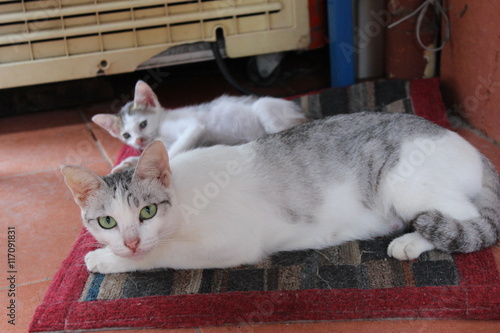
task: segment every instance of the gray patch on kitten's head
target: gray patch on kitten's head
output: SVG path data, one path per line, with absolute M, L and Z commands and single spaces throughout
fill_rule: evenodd
M 120 126 L 120 134 L 119 138 L 125 143 L 137 149 L 141 150 L 157 138 L 160 124 L 161 112 L 158 108 L 155 108 L 141 104 L 136 104 L 132 101 L 123 106 L 117 115 Z M 145 126 L 141 126 L 144 122 Z M 128 135 L 124 136 L 126 132 Z
M 118 114 L 119 117 L 129 116 L 139 114 L 155 114 L 157 111 L 153 108 L 149 106 L 147 106 L 143 104 L 138 104 L 133 101 L 129 101 L 131 102 L 126 103 L 120 110 Z

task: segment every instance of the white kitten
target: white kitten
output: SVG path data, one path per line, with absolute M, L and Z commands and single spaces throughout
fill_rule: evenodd
M 171 157 L 192 148 L 217 144 L 235 145 L 248 142 L 269 134 L 281 131 L 307 121 L 299 106 L 290 101 L 268 97 L 244 97 L 222 96 L 208 103 L 169 110 L 162 108 L 153 90 L 144 81 L 138 81 L 135 88 L 134 101 L 126 104 L 117 115 L 109 114 L 99 114 L 91 118 L 94 122 L 125 143 L 137 149 L 142 150 L 154 140 L 159 139 L 164 143 Z M 114 169 L 113 173 L 136 164 L 138 159 L 134 157 L 126 160 Z

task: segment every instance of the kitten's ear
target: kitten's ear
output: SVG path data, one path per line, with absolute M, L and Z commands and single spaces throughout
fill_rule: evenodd
M 120 138 L 121 127 L 120 124 L 119 117 L 115 115 L 111 114 L 97 114 L 92 117 L 92 121 L 104 129 L 108 131 L 111 135 L 115 137 Z
M 71 191 L 76 202 L 82 208 L 86 206 L 89 195 L 103 186 L 107 186 L 101 178 L 93 172 L 87 169 L 81 167 L 75 166 L 63 166 L 61 169 L 65 181 L 68 187 Z
M 170 186 L 171 182 L 171 172 L 169 164 L 169 159 L 167 151 L 164 145 L 160 140 L 157 140 L 146 147 L 141 156 L 137 165 L 133 178 L 137 177 L 141 179 L 156 178 L 160 180 L 162 184 L 166 187 Z
M 134 108 L 140 106 L 144 108 L 148 107 L 153 108 L 159 105 L 159 103 L 156 95 L 153 91 L 148 84 L 141 80 L 136 83 L 134 97 Z

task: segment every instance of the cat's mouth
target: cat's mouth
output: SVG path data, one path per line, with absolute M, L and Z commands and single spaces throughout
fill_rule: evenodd
M 135 148 L 142 151 L 148 146 L 149 142 L 144 142 L 146 143 L 136 144 L 135 143 L 135 147 L 133 148 Z
M 149 252 L 150 251 L 148 251 L 139 250 L 134 252 L 130 251 L 126 253 L 116 254 L 118 255 L 125 258 L 134 259 L 140 259 L 146 256 Z
M 127 257 L 129 258 L 134 259 L 140 259 L 144 257 L 145 257 L 148 252 L 137 252 L 130 254 L 131 255 Z
M 134 251 L 130 249 L 121 249 L 114 251 L 113 251 L 117 256 L 125 258 L 134 259 L 140 259 L 146 256 L 151 250 L 147 249 L 138 248 Z
M 137 149 L 142 151 L 143 150 L 153 141 L 149 138 L 142 137 L 142 138 L 137 139 L 133 146 Z

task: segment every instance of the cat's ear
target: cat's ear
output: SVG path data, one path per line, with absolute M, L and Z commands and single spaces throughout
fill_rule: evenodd
M 137 165 L 133 178 L 146 179 L 157 178 L 166 187 L 170 186 L 171 182 L 171 173 L 168 154 L 164 144 L 159 140 L 157 140 L 146 147 L 141 156 Z
M 156 95 L 148 84 L 141 80 L 136 83 L 134 97 L 134 108 L 140 107 L 145 108 L 149 107 L 150 108 L 154 108 L 159 105 L 159 103 Z
M 120 124 L 119 117 L 115 115 L 111 114 L 97 114 L 92 117 L 92 121 L 104 129 L 108 131 L 111 135 L 115 137 L 120 138 L 121 127 Z
M 76 202 L 79 206 L 83 208 L 87 205 L 87 201 L 91 193 L 99 189 L 103 186 L 107 186 L 104 182 L 98 175 L 91 171 L 87 169 L 81 167 L 75 166 L 63 166 L 61 169 L 66 184 L 71 191 Z

